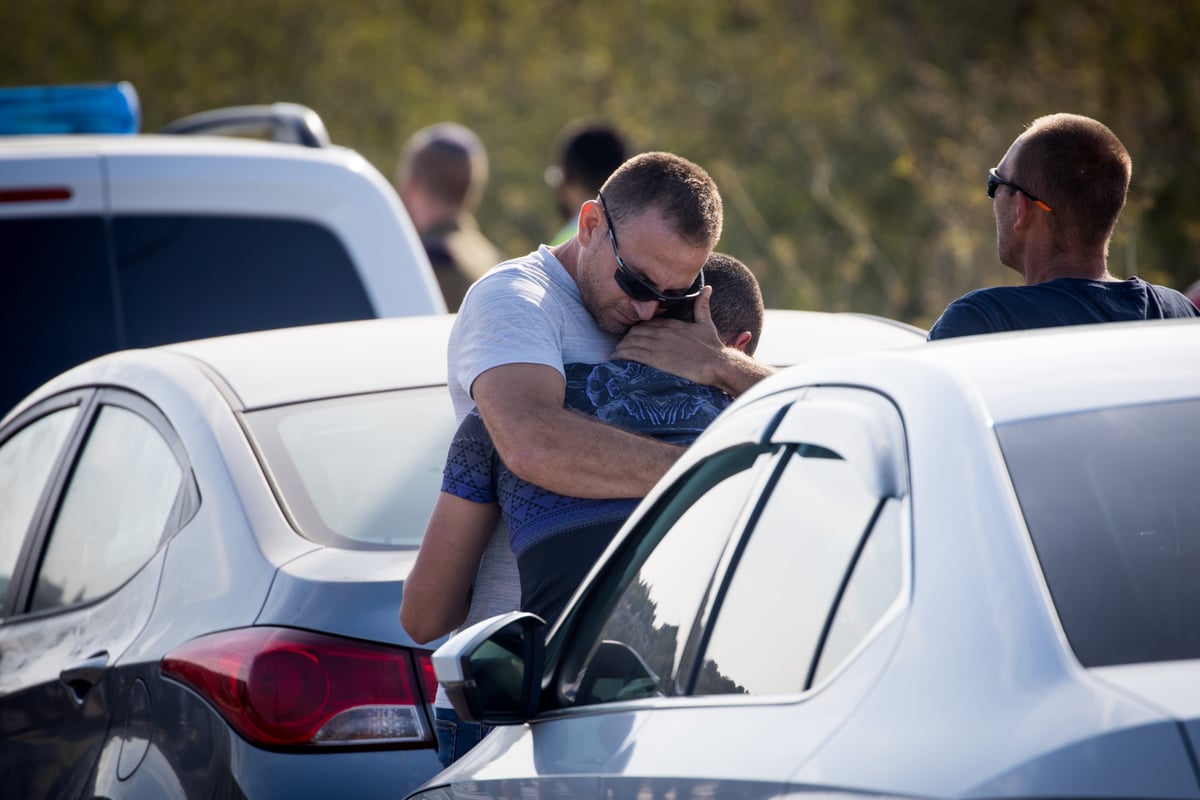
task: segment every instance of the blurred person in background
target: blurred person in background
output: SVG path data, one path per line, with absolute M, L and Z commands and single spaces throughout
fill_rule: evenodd
M 501 259 L 499 252 L 481 232 L 473 215 L 482 197 L 488 178 L 488 158 L 482 142 L 473 131 L 456 123 L 439 123 L 419 130 L 410 137 L 403 148 L 395 179 L 396 188 L 422 241 L 437 278 L 449 311 L 457 312 L 468 287 Z
M 985 333 L 1080 324 L 1200 316 L 1200 311 L 1179 291 L 1147 283 L 1136 276 L 1122 281 L 1108 271 L 1107 260 L 1110 238 L 1126 199 L 1132 172 L 1131 156 L 1111 130 L 1100 122 L 1081 115 L 1059 113 L 1037 118 L 1016 138 L 999 164 L 988 172 L 987 191 L 993 203 L 999 261 L 1022 276 L 1024 285 L 981 289 L 970 292 L 949 305 L 927 335 L 930 340 Z
M 551 246 L 561 245 L 576 234 L 580 210 L 584 202 L 595 199 L 600 189 L 613 171 L 629 157 L 628 146 L 616 129 L 606 124 L 575 121 L 567 124 L 559 135 L 557 163 L 546 170 L 545 177 L 547 183 L 555 190 L 556 200 L 564 225 L 550 242 Z

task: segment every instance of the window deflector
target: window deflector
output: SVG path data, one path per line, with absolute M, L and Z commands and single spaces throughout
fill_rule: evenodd
M 610 569 L 603 573 L 588 595 L 593 602 L 578 610 L 577 619 L 561 628 L 570 639 L 562 644 L 564 655 L 556 671 L 557 705 L 574 706 L 576 691 L 604 638 L 602 634 L 630 592 L 634 601 L 650 602 L 648 609 L 653 611 L 655 604 L 649 593 L 636 590 L 634 584 L 643 585 L 640 580 L 643 566 L 653 559 L 660 544 L 680 529 L 677 524 L 691 507 L 712 488 L 731 478 L 746 475 L 752 477 L 773 463 L 773 448 L 752 445 L 738 448 L 701 463 L 700 468 L 685 476 L 664 498 L 658 512 L 646 515 L 648 529 L 640 533 L 635 528 L 625 540 L 628 546 L 609 560 Z M 679 666 L 677 657 L 671 659 L 670 670 L 651 665 L 665 684 L 674 680 L 674 670 Z M 730 525 L 721 544 L 723 550 L 735 525 Z M 702 577 L 704 581 L 711 580 L 713 572 L 707 569 Z M 657 641 L 656 627 L 645 634 Z M 742 518 L 740 506 L 735 515 L 739 522 Z M 613 692 L 608 696 L 614 700 L 621 692 Z M 698 606 L 688 612 L 693 616 Z
M 908 479 L 902 422 L 895 407 L 881 395 L 860 389 L 833 387 L 813 388 L 792 406 L 772 434 L 771 440 L 777 443 L 802 442 L 827 448 L 839 454 L 857 469 L 866 487 L 878 497 L 903 497 L 907 492 Z

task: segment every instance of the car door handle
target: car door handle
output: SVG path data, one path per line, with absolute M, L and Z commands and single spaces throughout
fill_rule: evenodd
M 60 679 L 70 691 L 76 703 L 81 704 L 89 692 L 102 678 L 104 673 L 108 666 L 109 658 L 107 651 L 100 651 L 91 655 L 84 661 L 62 670 L 59 675 Z

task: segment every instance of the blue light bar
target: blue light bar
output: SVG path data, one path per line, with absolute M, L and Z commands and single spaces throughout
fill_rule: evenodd
M 135 88 L 128 82 L 74 85 L 0 88 L 0 135 L 98 133 L 131 134 L 139 132 L 141 119 L 140 104 Z

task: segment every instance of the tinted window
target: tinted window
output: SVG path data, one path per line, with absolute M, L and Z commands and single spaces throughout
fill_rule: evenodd
M 440 489 L 442 469 L 449 444 L 457 427 L 444 385 L 299 404 L 247 414 L 248 422 L 284 503 L 303 534 L 322 543 L 353 547 L 356 543 L 410 547 L 418 546 Z
M 886 613 L 900 599 L 904 577 L 904 555 L 900 500 L 890 499 L 883 505 L 852 571 L 849 583 L 837 606 L 828 636 L 821 650 L 812 684 L 819 684 L 840 666 L 869 635 Z
M 660 513 L 648 517 L 649 530 L 634 535 L 640 544 L 619 580 L 621 588 L 608 605 L 601 624 L 590 624 L 598 633 L 579 644 L 587 655 L 563 694 L 581 704 L 631 699 L 640 696 L 677 693 L 676 670 L 724 549 L 760 479 L 760 473 L 772 459 L 757 448 L 746 448 L 718 455 L 705 462 L 676 489 Z
M 1076 656 L 1086 666 L 1200 658 L 1200 493 L 1196 487 L 1200 468 L 1200 401 L 1189 401 L 1129 407 L 1005 424 L 997 429 L 997 435 L 1058 614 Z
M 105 405 L 99 412 L 69 482 L 51 532 L 35 587 L 30 610 L 37 611 L 99 598 L 121 585 L 142 567 L 155 552 L 161 542 L 181 488 L 183 473 L 169 445 L 147 420 L 127 409 Z
M 12 579 L 19 554 L 38 502 L 72 425 L 78 414 L 78 406 L 72 406 L 39 418 L 0 445 L 0 560 L 0 599 L 1 601 Z
M 354 265 L 340 241 L 329 230 L 310 222 L 277 219 L 194 217 L 122 217 L 113 222 L 127 346 L 138 347 L 238 332 L 374 317 L 374 313 Z
M 99 217 L 58 217 L 50 219 L 0 219 L 0 341 L 5 343 L 3 367 L 0 371 L 0 416 L 40 384 L 69 367 L 118 348 L 118 334 L 112 306 L 113 292 L 105 257 L 109 249 L 104 223 Z
M 695 688 L 696 693 L 738 693 L 761 694 L 794 693 L 805 689 L 830 616 L 879 501 L 866 489 L 853 466 L 828 450 L 801 449 L 794 450 L 751 531 L 720 604 Z

